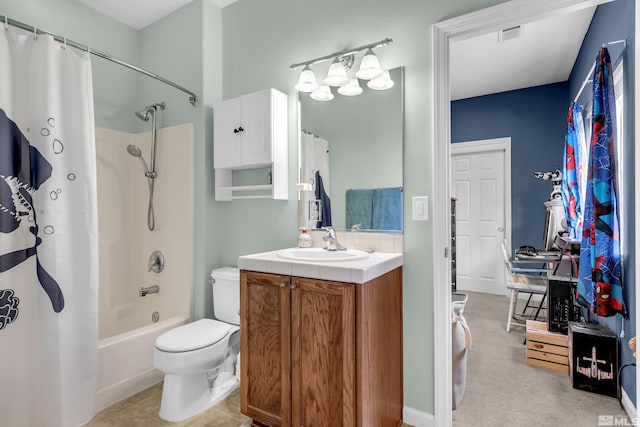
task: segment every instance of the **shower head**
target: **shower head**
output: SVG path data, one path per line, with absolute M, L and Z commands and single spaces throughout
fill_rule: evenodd
M 132 156 L 137 157 L 141 157 L 141 152 L 140 148 L 136 145 L 131 144 L 127 146 L 127 152 Z
M 136 111 L 135 114 L 137 117 L 143 121 L 148 121 L 149 119 L 149 111 L 150 110 L 146 109 L 142 111 Z
M 135 115 L 139 118 L 144 121 L 148 121 L 150 117 L 150 113 L 153 114 L 159 109 L 164 110 L 166 105 L 165 102 L 158 102 L 160 103 L 155 103 L 149 106 L 146 106 L 144 110 L 138 111 L 135 112 Z
M 150 173 L 147 165 L 146 162 L 142 156 L 141 150 L 140 149 L 137 145 L 129 144 L 127 147 L 127 151 L 131 156 L 139 158 L 144 170 L 145 174 L 145 176 L 150 177 Z

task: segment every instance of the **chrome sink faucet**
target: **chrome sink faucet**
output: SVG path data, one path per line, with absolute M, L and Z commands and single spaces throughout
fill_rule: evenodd
M 332 251 L 343 250 L 347 250 L 347 248 L 341 245 L 338 241 L 336 235 L 335 229 L 330 226 L 322 227 L 322 229 L 326 231 L 327 234 L 321 238 L 325 241 L 324 250 Z

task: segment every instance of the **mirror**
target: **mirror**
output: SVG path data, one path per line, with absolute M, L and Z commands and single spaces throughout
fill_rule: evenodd
M 332 88 L 335 98 L 327 102 L 321 102 L 311 99 L 308 93 L 299 93 L 301 133 L 299 151 L 299 189 L 304 185 L 307 190 L 300 191 L 299 214 L 299 227 L 316 228 L 318 215 L 324 210 L 327 218 L 327 204 L 319 205 L 316 201 L 316 177 L 320 174 L 320 181 L 330 201 L 331 225 L 337 229 L 349 229 L 355 224 L 360 224 L 360 230 L 367 230 L 402 232 L 403 138 L 403 67 L 390 70 L 391 79 L 396 83 L 392 88 L 380 91 L 368 88 L 365 81 L 359 81 L 364 93 L 352 97 L 340 95 Z M 372 214 L 369 209 L 373 197 L 373 206 L 382 206 Z M 366 211 L 360 208 L 367 206 Z

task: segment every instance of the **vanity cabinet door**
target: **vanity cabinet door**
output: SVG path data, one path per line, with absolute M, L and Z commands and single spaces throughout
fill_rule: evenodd
M 291 334 L 290 313 L 291 292 L 290 287 L 291 277 L 240 270 L 240 291 L 241 317 L 240 321 L 241 357 L 240 371 L 241 375 L 241 412 L 255 420 L 270 426 L 291 426 L 291 375 L 290 338 Z
M 292 414 L 293 426 L 337 426 L 350 427 L 356 425 L 355 366 L 355 289 L 353 284 L 292 277 L 291 306 Z

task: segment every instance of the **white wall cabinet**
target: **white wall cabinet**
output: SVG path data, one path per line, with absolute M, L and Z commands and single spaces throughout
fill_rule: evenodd
M 217 103 L 214 107 L 214 146 L 215 200 L 229 200 L 241 198 L 270 198 L 283 200 L 288 198 L 288 148 L 287 95 L 274 89 L 267 89 Z M 271 182 L 264 182 L 247 185 L 233 186 L 233 171 L 259 168 L 271 168 Z

